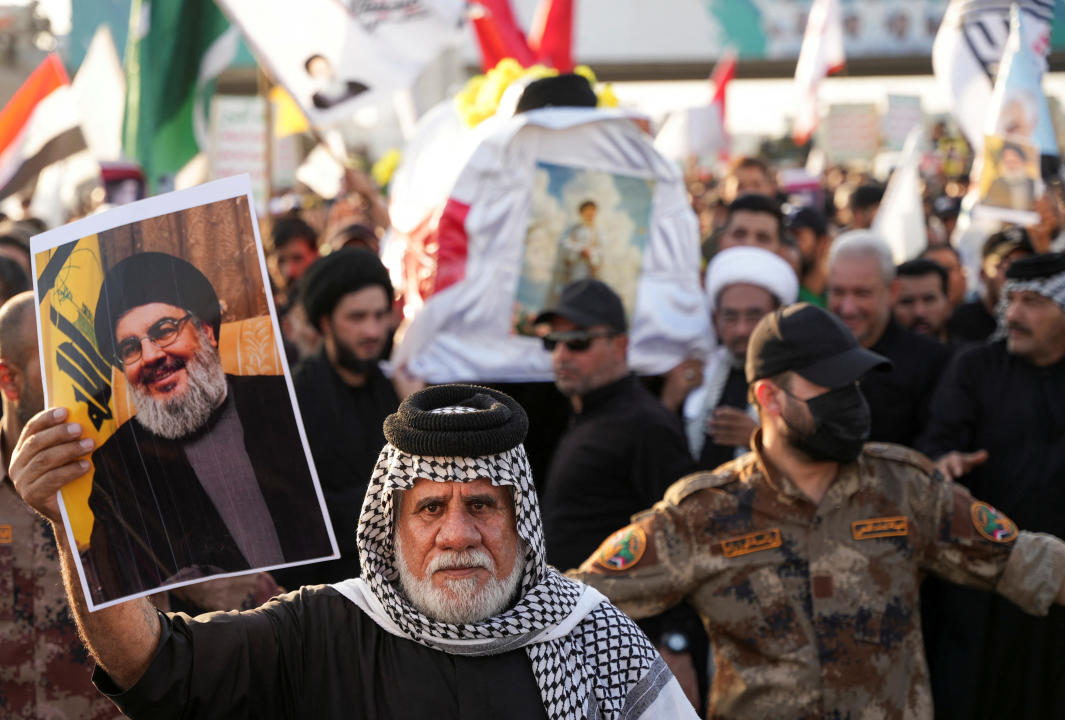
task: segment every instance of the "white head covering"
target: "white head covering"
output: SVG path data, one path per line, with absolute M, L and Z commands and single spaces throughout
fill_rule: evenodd
M 708 266 L 705 277 L 705 287 L 711 311 L 715 310 L 718 297 L 723 289 L 731 285 L 739 283 L 755 285 L 765 289 L 778 299 L 781 305 L 790 305 L 797 301 L 799 287 L 798 280 L 792 267 L 778 255 L 759 247 L 741 246 L 724 250 L 716 254 Z

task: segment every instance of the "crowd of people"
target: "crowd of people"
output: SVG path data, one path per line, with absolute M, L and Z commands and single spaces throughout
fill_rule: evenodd
M 833 169 L 812 202 L 801 203 L 781 186 L 769 160 L 744 156 L 719 177 L 691 172 L 689 194 L 699 220 L 703 286 L 716 342 L 710 356 L 688 358 L 660 377 L 637 377 L 626 360 L 630 329 L 621 298 L 594 276 L 568 283 L 536 319 L 555 383 L 428 386 L 405 368 L 387 365 L 403 304 L 378 253 L 386 222 L 377 195 L 340 203 L 327 220 L 295 211 L 269 221 L 268 246 L 276 303 L 302 422 L 341 555 L 337 560 L 206 582 L 88 613 L 73 566 L 54 492 L 104 458 L 60 410 L 44 413 L 25 223 L 0 227 L 0 389 L 3 393 L 0 559 L 12 567 L 10 591 L 0 598 L 0 707 L 5 717 L 113 718 L 117 708 L 133 717 L 452 717 L 932 717 L 1065 717 L 1065 595 L 1065 373 L 1065 242 L 1062 186 L 1049 181 L 1036 226 L 1003 228 L 985 237 L 977 273 L 970 273 L 951 242 L 966 187 L 960 176 L 932 175 L 927 185 L 927 248 L 899 265 L 873 225 L 885 188 L 860 174 Z M 223 509 L 195 461 L 225 422 L 248 437 L 258 422 L 279 422 L 259 391 L 222 377 L 220 397 L 190 429 L 160 430 L 145 416 L 127 434 L 149 431 L 157 452 L 189 458 L 182 498 L 197 488 L 203 513 L 219 519 L 222 549 L 269 566 L 289 544 L 283 533 L 321 542 L 325 529 L 277 528 L 263 540 L 228 517 L 265 518 L 271 492 L 255 493 L 254 478 L 286 471 L 282 459 L 239 457 L 213 481 L 247 477 L 235 504 Z M 192 307 L 141 278 L 157 276 L 138 265 L 175 259 L 136 257 L 126 289 L 97 314 L 96 342 L 113 349 L 131 386 L 150 386 L 151 367 L 217 347 L 216 309 Z M 126 527 L 109 542 L 150 547 Z M 91 662 L 75 633 L 75 620 L 98 667 L 90 683 Z M 171 309 L 165 318 L 136 314 L 161 303 Z M 58 585 L 61 560 L 71 603 Z M 204 276 L 181 266 L 191 284 Z

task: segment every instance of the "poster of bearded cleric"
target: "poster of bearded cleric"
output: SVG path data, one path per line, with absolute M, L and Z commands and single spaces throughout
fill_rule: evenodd
M 66 407 L 93 443 L 89 472 L 63 489 L 60 506 L 90 609 L 97 609 L 125 599 L 201 581 L 338 557 L 338 553 L 296 404 L 271 297 L 247 175 L 132 203 L 38 235 L 32 241 L 41 358 L 47 405 Z

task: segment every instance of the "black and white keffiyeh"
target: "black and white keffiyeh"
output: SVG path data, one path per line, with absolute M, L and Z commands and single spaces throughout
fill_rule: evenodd
M 569 579 L 547 566 L 540 511 L 528 461 L 522 446 L 525 424 L 516 443 L 500 432 L 499 420 L 513 427 L 514 413 L 520 413 L 519 424 L 527 422 L 522 409 L 511 398 L 493 390 L 471 386 L 438 386 L 413 394 L 385 424 L 389 441 L 380 454 L 367 491 L 356 535 L 363 576 L 334 585 L 387 631 L 437 650 L 459 655 L 486 656 L 524 648 L 529 657 L 548 716 L 554 720 L 697 717 L 661 657 L 639 628 L 594 589 Z M 517 532 L 527 548 L 518 601 L 503 613 L 473 624 L 449 624 L 429 618 L 414 607 L 399 588 L 394 546 L 394 491 L 411 489 L 418 478 L 439 482 L 468 482 L 483 478 L 513 490 Z M 493 451 L 482 455 L 420 454 L 417 450 L 439 451 L 447 447 Z M 412 403 L 430 407 L 404 418 L 405 405 Z M 442 440 L 449 434 L 444 424 L 457 425 L 457 434 Z M 487 447 L 474 447 L 486 436 L 494 437 Z M 426 427 L 408 432 L 423 419 Z M 402 442 L 409 450 L 398 449 L 392 442 Z

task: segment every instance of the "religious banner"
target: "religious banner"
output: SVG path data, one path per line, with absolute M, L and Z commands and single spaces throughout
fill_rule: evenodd
M 515 302 L 515 333 L 535 335 L 532 322 L 541 311 L 556 305 L 562 289 L 569 283 L 589 278 L 602 280 L 612 287 L 621 298 L 630 322 L 636 301 L 637 282 L 648 235 L 654 186 L 652 179 L 613 174 L 546 163 L 538 163 L 534 178 L 533 199 Z
M 266 267 L 247 175 L 126 205 L 35 236 L 31 241 L 46 406 L 64 406 L 92 444 L 88 472 L 61 490 L 60 507 L 89 610 L 181 585 L 338 557 L 338 553 L 296 404 L 267 280 Z
M 979 180 L 979 204 L 973 208 L 976 217 L 984 217 L 1024 226 L 1032 225 L 1039 221 L 1039 216 L 1035 209 L 1036 198 L 1042 194 L 1043 186 L 1040 174 L 1039 149 L 1022 136 L 985 136 L 982 168 Z
M 218 0 L 218 5 L 240 29 L 257 59 L 296 101 L 312 126 L 323 127 L 346 121 L 359 106 L 389 98 L 391 91 L 407 87 L 440 51 L 459 40 L 467 6 L 463 0 L 389 0 L 351 3 L 351 8 L 335 0 L 305 0 L 297 6 L 282 0 Z

